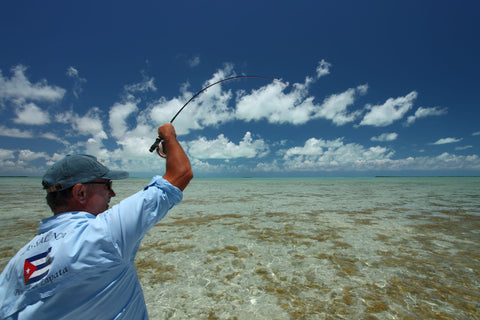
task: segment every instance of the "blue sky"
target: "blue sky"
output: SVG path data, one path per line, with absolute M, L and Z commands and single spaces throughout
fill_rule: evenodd
M 238 79 L 215 86 L 191 102 L 174 122 L 180 140 L 189 155 L 196 177 L 357 176 L 386 175 L 480 175 L 480 115 L 478 94 L 480 87 L 479 3 L 475 1 L 252 1 L 46 1 L 2 1 L 0 8 L 0 175 L 42 175 L 48 166 L 68 153 L 87 153 L 95 155 L 109 166 L 129 170 L 134 177 L 162 173 L 165 161 L 147 151 L 156 136 L 156 127 L 169 121 L 180 107 L 202 87 L 224 78 L 241 75 L 257 75 L 273 79 Z

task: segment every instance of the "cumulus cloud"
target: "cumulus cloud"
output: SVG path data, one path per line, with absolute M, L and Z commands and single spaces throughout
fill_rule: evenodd
M 0 75 L 1 84 L 9 82 L 11 87 L 0 86 L 0 104 L 9 98 L 15 114 L 4 118 L 21 124 L 38 125 L 53 121 L 57 122 L 54 130 L 45 133 L 22 130 L 11 125 L 0 125 L 0 136 L 20 138 L 42 137 L 65 144 L 65 148 L 53 156 L 28 150 L 0 150 L 1 171 L 8 172 L 6 168 L 14 168 L 23 163 L 26 169 L 29 162 L 39 163 L 38 159 L 44 159 L 49 166 L 60 153 L 71 152 L 85 152 L 95 154 L 110 166 L 138 172 L 164 170 L 164 162 L 158 160 L 152 165 L 148 149 L 156 136 L 156 126 L 170 121 L 172 117 L 196 91 L 191 92 L 189 83 L 182 84 L 176 97 L 155 97 L 155 101 L 136 98 L 136 94 L 156 92 L 155 79 L 144 76 L 141 82 L 124 86 L 124 94 L 119 102 L 112 103 L 107 113 L 97 108 L 78 114 L 78 110 L 74 108 L 50 115 L 42 109 L 40 102 L 58 101 L 63 96 L 62 89 L 48 84 L 45 80 L 37 83 L 30 83 L 25 74 L 26 68 L 19 68 L 9 79 Z M 418 94 L 414 91 L 403 97 L 391 98 L 378 105 L 368 105 L 363 111 L 355 107 L 359 96 L 365 95 L 369 89 L 367 84 L 351 88 L 328 95 L 320 102 L 307 94 L 310 85 L 319 78 L 330 74 L 331 64 L 322 59 L 315 70 L 316 74 L 306 78 L 305 83 L 293 85 L 296 89 L 277 80 L 247 92 L 228 90 L 229 85 L 219 84 L 202 93 L 174 122 L 178 135 L 209 127 L 224 125 L 236 120 L 301 125 L 315 119 L 325 119 L 338 126 L 359 121 L 362 125 L 385 126 L 405 117 L 411 108 Z M 411 157 L 403 159 L 393 159 L 394 149 L 380 146 L 366 146 L 356 143 L 346 143 L 343 138 L 328 140 L 312 138 L 288 149 L 292 140 L 286 140 L 266 143 L 263 139 L 248 132 L 240 139 L 234 141 L 224 134 L 182 142 L 189 155 L 195 171 L 212 174 L 258 172 L 275 174 L 287 171 L 360 170 L 432 170 L 480 168 L 480 159 L 476 155 L 462 156 L 446 153 L 437 156 Z M 405 121 L 412 125 L 417 119 L 446 113 L 446 109 L 420 107 Z M 200 86 L 204 87 L 217 81 L 236 75 L 232 65 L 226 64 Z M 378 142 L 392 141 L 398 138 L 398 133 L 383 133 L 369 139 Z M 81 79 L 77 69 L 70 67 L 66 74 L 73 79 Z M 443 138 L 432 144 L 454 143 L 463 140 L 456 138 Z M 40 94 L 40 89 L 58 93 L 55 99 L 53 95 Z M 30 95 L 11 89 L 22 87 L 31 91 Z M 458 146 L 456 150 L 472 149 L 470 146 Z M 112 139 L 107 141 L 106 124 Z M 280 147 L 285 149 L 272 154 Z M 255 163 L 253 167 L 244 163 Z
M 14 159 L 15 157 L 14 151 L 0 148 L 0 161 L 6 161 L 4 160 Z
M 66 75 L 72 78 L 77 78 L 79 77 L 79 73 L 77 69 L 71 66 L 67 68 Z
M 27 68 L 22 65 L 18 65 L 11 69 L 13 74 L 11 78 L 5 78 L 0 69 L 0 99 L 4 100 L 17 99 L 54 102 L 62 99 L 66 91 L 64 89 L 57 86 L 50 86 L 45 79 L 41 81 L 33 84 L 28 80 L 25 74 Z
M 72 111 L 68 111 L 64 113 L 57 114 L 54 119 L 58 122 L 66 124 L 70 124 L 74 130 L 78 133 L 87 136 L 91 136 L 99 140 L 107 139 L 107 135 L 103 129 L 103 124 L 102 120 L 100 116 L 101 110 L 95 107 L 89 110 L 84 116 L 81 116 Z
M 464 169 L 480 169 L 480 160 L 478 155 L 467 155 L 469 156 L 455 155 L 446 152 L 436 157 L 430 158 L 426 158 L 425 161 L 427 162 L 429 169 L 453 170 Z
M 79 72 L 77 69 L 72 66 L 71 66 L 66 70 L 66 75 L 74 80 L 74 84 L 73 91 L 74 96 L 78 98 L 82 91 L 83 91 L 82 84 L 86 82 L 85 78 L 80 77 Z
M 363 85 L 356 88 L 349 89 L 342 93 L 338 94 L 334 94 L 326 98 L 324 102 L 316 111 L 314 118 L 321 118 L 331 120 L 335 125 L 340 126 L 353 121 L 360 115 L 360 111 L 348 112 L 348 107 L 354 104 L 355 98 L 359 94 L 364 95 L 368 87 L 369 86 Z
M 47 159 L 50 157 L 44 152 L 34 152 L 30 150 L 24 149 L 25 150 L 20 150 L 18 153 L 18 160 L 27 162 L 35 160 L 41 158 Z
M 333 64 L 326 62 L 323 58 L 318 64 L 317 69 L 316 67 L 317 78 L 319 78 L 328 75 L 330 72 L 330 68 L 332 65 Z
M 365 85 L 349 89 L 342 93 L 330 95 L 322 104 L 315 104 L 312 97 L 306 95 L 304 91 L 299 90 L 285 91 L 286 86 L 279 82 L 273 82 L 253 91 L 249 94 L 244 92 L 239 94 L 236 105 L 236 118 L 245 121 L 253 121 L 266 120 L 270 123 L 288 123 L 298 125 L 303 124 L 311 120 L 321 118 L 330 120 L 337 125 L 343 125 L 356 119 L 359 115 L 359 111 L 349 112 L 348 107 L 353 105 L 356 96 L 365 92 L 367 88 Z
M 480 135 L 480 131 L 472 133 L 472 136 L 476 136 Z
M 191 58 L 188 61 L 188 65 L 193 68 L 194 67 L 198 66 L 200 63 L 200 58 L 199 56 L 195 56 Z
M 378 136 L 374 137 L 371 138 L 371 141 L 378 141 L 382 142 L 389 141 L 393 141 L 397 139 L 398 138 L 398 134 L 396 133 L 383 133 Z
M 59 137 L 52 133 L 48 132 L 47 133 L 43 133 L 39 135 L 39 137 L 50 140 L 52 140 L 56 141 L 65 145 L 69 145 L 69 142 Z
M 328 140 L 309 138 L 303 146 L 295 147 L 286 150 L 284 157 L 286 167 L 299 170 L 316 170 L 327 167 L 334 168 L 344 167 L 346 165 L 355 167 L 360 164 L 365 167 L 369 165 L 373 165 L 382 161 L 388 160 L 393 156 L 394 152 L 388 148 L 377 146 L 367 148 L 361 145 L 353 143 L 344 143 L 342 137 L 334 140 Z
M 126 101 L 128 102 L 117 103 L 112 106 L 109 113 L 109 122 L 112 134 L 120 148 L 106 155 L 112 159 L 116 159 L 121 161 L 123 166 L 127 168 L 134 165 L 131 161 L 124 161 L 127 159 L 133 160 L 139 165 L 143 167 L 147 164 L 137 163 L 144 161 L 146 155 L 149 155 L 148 150 L 156 137 L 156 127 L 150 123 L 151 121 L 149 110 L 144 110 L 136 114 L 139 108 L 136 101 Z M 165 123 L 169 121 L 155 121 L 155 123 Z M 127 119 L 135 119 L 135 121 L 131 121 Z M 133 117 L 134 112 L 135 116 Z
M 118 140 L 117 139 L 117 144 L 121 146 L 121 149 L 116 149 L 114 155 L 118 158 L 128 157 L 128 159 L 136 160 L 136 161 L 140 159 L 144 160 L 146 155 L 149 155 L 148 149 L 154 141 L 156 137 L 153 133 L 156 131 L 150 127 L 141 125 L 130 131 L 125 136 Z
M 132 102 L 126 102 L 124 103 L 117 103 L 112 106 L 109 112 L 109 123 L 112 130 L 112 136 L 116 138 L 120 138 L 124 136 L 127 131 L 128 127 L 126 119 L 134 112 L 137 111 L 137 107 L 136 103 Z
M 433 143 L 430 144 L 437 145 L 441 145 L 446 144 L 455 143 L 459 142 L 463 140 L 462 138 L 455 138 L 447 137 L 449 138 L 444 138 L 440 139 Z
M 143 75 L 143 79 L 141 82 L 123 86 L 125 90 L 126 91 L 130 93 L 141 92 L 153 91 L 154 93 L 157 89 L 154 82 L 155 81 L 153 77 L 148 78 L 144 73 Z
M 35 134 L 32 131 L 28 130 L 21 130 L 17 128 L 9 128 L 2 125 L 0 125 L 0 136 L 3 136 L 17 138 L 38 138 L 38 137 L 63 143 L 63 144 L 67 144 L 67 142 L 61 139 L 55 135 L 51 133 L 47 133 Z
M 29 103 L 24 105 L 18 106 L 15 111 L 17 118 L 13 119 L 14 122 L 19 124 L 34 125 L 41 125 L 46 124 L 50 122 L 50 118 L 48 113 L 39 108 L 38 106 L 33 103 Z
M 149 115 L 152 120 L 157 123 L 165 123 L 170 121 L 173 116 L 179 109 L 184 103 L 180 97 L 176 97 L 169 100 L 165 97 L 161 97 L 161 98 L 154 102 L 149 106 Z M 190 110 L 185 110 L 186 112 Z
M 33 132 L 26 130 L 21 130 L 17 128 L 8 128 L 2 125 L 0 125 L 0 136 L 12 137 L 17 138 L 33 138 L 34 136 Z
M 224 90 L 223 85 L 219 84 L 210 88 L 204 92 L 187 108 L 183 111 L 180 117 L 175 120 L 180 134 L 184 134 L 210 126 L 216 126 L 233 120 L 252 121 L 266 120 L 270 123 L 288 123 L 298 125 L 303 124 L 315 118 L 324 118 L 332 121 L 338 126 L 355 120 L 359 115 L 359 111 L 351 111 L 347 109 L 354 103 L 356 96 L 365 94 L 369 85 L 363 85 L 356 88 L 348 89 L 346 92 L 329 96 L 323 104 L 315 104 L 313 97 L 306 95 L 306 89 L 310 83 L 307 77 L 305 84 L 295 84 L 294 87 L 303 89 L 294 89 L 278 80 L 261 87 L 250 92 L 240 90 L 236 92 L 235 107 L 228 107 L 235 96 L 231 90 Z M 189 83 L 183 85 L 180 91 L 181 96 L 171 98 L 163 97 L 149 104 L 146 111 L 154 123 L 164 123 L 170 121 L 173 116 L 194 93 L 188 91 Z M 226 64 L 214 74 L 201 86 L 205 87 L 218 81 L 236 75 L 231 64 Z M 331 65 L 323 59 L 318 68 L 319 75 L 327 74 Z
M 263 139 L 254 140 L 251 133 L 248 131 L 238 145 L 230 141 L 222 133 L 215 140 L 209 140 L 203 137 L 197 138 L 199 139 L 187 143 L 189 153 L 194 157 L 200 159 L 224 159 L 245 158 L 262 157 L 268 153 L 268 147 Z
M 321 118 L 330 120 L 337 125 L 343 125 L 356 119 L 359 115 L 359 111 L 350 112 L 347 108 L 353 104 L 356 96 L 365 94 L 369 85 L 363 85 L 356 88 L 347 89 L 344 93 L 329 95 L 322 104 L 315 103 L 314 98 L 306 93 L 310 85 L 314 82 L 313 78 L 307 77 L 304 83 L 297 83 L 292 86 L 285 84 L 279 80 L 275 81 L 257 89 L 253 90 L 249 93 L 242 91 L 237 92 L 235 116 L 237 119 L 245 121 L 253 121 L 266 120 L 270 123 L 282 124 L 286 123 L 300 125 L 305 123 L 311 120 Z M 317 68 L 317 79 L 328 74 L 331 64 L 321 59 Z M 292 87 L 297 88 L 293 90 L 288 90 Z
M 175 124 L 178 129 L 177 133 L 182 134 L 186 134 L 193 130 L 197 130 L 209 126 L 216 126 L 233 120 L 233 110 L 228 109 L 228 104 L 233 98 L 233 93 L 229 90 L 223 90 L 220 83 L 204 92 L 187 107 L 175 121 Z M 179 110 L 194 94 L 188 90 L 190 84 L 186 83 L 181 86 L 181 96 L 170 98 L 162 97 L 150 104 L 147 109 L 148 117 L 155 123 L 168 123 Z M 218 81 L 235 75 L 232 65 L 226 64 L 223 68 L 214 73 L 211 78 L 201 86 L 206 87 Z
M 312 115 L 315 108 L 312 102 L 313 98 L 303 99 L 305 94 L 296 90 L 286 93 L 284 92 L 285 88 L 284 84 L 277 82 L 273 82 L 256 90 L 253 90 L 249 95 L 242 91 L 237 99 L 235 116 L 238 119 L 246 121 L 257 121 L 265 119 L 271 123 L 291 123 L 297 125 L 302 124 L 308 121 Z
M 392 156 L 394 153 L 387 148 L 377 146 L 375 147 L 366 148 L 358 144 L 352 143 L 345 144 L 342 137 L 335 140 L 327 140 L 311 138 L 305 142 L 304 146 L 291 148 L 287 150 L 284 157 L 289 159 L 293 156 L 314 156 L 316 162 L 352 162 L 362 160 L 371 160 L 388 158 Z
M 213 126 L 232 120 L 232 112 L 228 108 L 228 103 L 233 99 L 233 94 L 231 90 L 223 90 L 223 86 L 219 84 L 208 89 L 199 100 L 197 103 L 196 109 L 198 110 L 196 120 L 203 125 L 208 126 Z M 216 82 L 236 75 L 231 64 L 226 64 L 223 68 L 217 71 L 209 80 L 204 83 L 203 88 Z
M 443 115 L 447 113 L 447 109 L 445 108 L 434 107 L 432 108 L 427 108 L 419 107 L 416 111 L 414 115 L 408 117 L 406 122 L 407 126 L 412 124 L 418 119 L 430 116 L 438 116 Z
M 455 147 L 455 150 L 462 151 L 460 150 L 465 150 L 473 148 L 473 146 L 471 145 L 465 145 L 467 146 Z
M 99 113 L 99 109 L 93 108 L 84 116 L 78 116 L 72 119 L 72 124 L 73 128 L 81 134 L 86 135 L 91 135 L 99 140 L 108 138 L 103 129 L 103 124 L 100 118 Z
M 389 98 L 384 104 L 380 105 L 367 105 L 367 109 L 368 111 L 359 125 L 369 125 L 378 127 L 382 127 L 387 126 L 400 119 L 412 108 L 414 100 L 417 98 L 417 92 L 413 91 L 407 95 L 403 97 L 393 98 Z

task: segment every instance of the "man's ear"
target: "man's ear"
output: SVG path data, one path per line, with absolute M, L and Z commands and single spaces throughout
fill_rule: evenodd
M 87 194 L 86 187 L 84 184 L 80 184 L 80 183 L 74 186 L 72 190 L 72 196 L 75 202 L 76 202 L 83 205 L 84 204 L 87 202 Z

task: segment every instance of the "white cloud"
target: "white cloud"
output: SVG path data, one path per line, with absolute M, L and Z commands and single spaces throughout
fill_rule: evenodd
M 18 160 L 23 161 L 29 162 L 40 158 L 49 159 L 49 156 L 44 152 L 34 152 L 30 150 L 25 150 L 27 149 L 23 150 L 20 150 L 18 154 Z
M 388 141 L 393 141 L 397 139 L 398 138 L 398 134 L 396 133 L 382 133 L 381 135 L 374 137 L 371 138 L 371 141 L 379 141 L 383 142 Z
M 61 123 L 66 124 L 71 122 L 73 118 L 77 116 L 78 115 L 74 114 L 72 110 L 70 110 L 62 113 L 58 113 L 54 115 L 54 117 L 55 121 Z
M 327 140 L 311 138 L 305 142 L 304 146 L 291 148 L 286 151 L 284 157 L 286 167 L 290 169 L 299 170 L 318 170 L 324 168 L 364 168 L 373 167 L 380 162 L 388 160 L 393 156 L 394 152 L 387 148 L 378 146 L 374 147 L 366 148 L 358 144 L 352 143 L 344 144 L 342 137 L 335 140 Z
M 407 125 L 410 125 L 414 123 L 417 119 L 426 117 L 431 116 L 438 116 L 443 115 L 447 113 L 447 109 L 445 108 L 434 107 L 432 108 L 427 108 L 419 107 L 416 111 L 414 115 L 408 117 L 407 120 Z
M 59 142 L 65 145 L 68 145 L 69 143 L 67 141 L 60 138 L 52 133 L 48 132 L 40 135 L 41 138 L 52 140 Z
M 479 136 L 480 135 L 480 131 L 476 132 L 475 132 L 471 135 L 474 136 Z
M 425 158 L 426 165 L 426 169 L 441 170 L 452 170 L 465 169 L 476 170 L 480 169 L 480 160 L 478 156 L 479 155 L 460 156 L 452 154 L 446 152 L 434 158 Z
M 63 123 L 70 123 L 72 126 L 72 128 L 82 135 L 88 136 L 90 135 L 98 140 L 107 139 L 107 136 L 103 129 L 103 124 L 100 118 L 100 110 L 97 108 L 93 108 L 88 111 L 86 115 L 81 116 L 70 111 L 56 116 L 56 120 Z
M 191 58 L 188 61 L 188 65 L 193 68 L 194 67 L 198 66 L 200 63 L 200 58 L 199 56 L 195 56 Z
M 47 81 L 43 80 L 34 84 L 29 81 L 25 75 L 26 67 L 22 65 L 16 65 L 12 70 L 13 75 L 10 79 L 4 78 L 0 69 L 0 99 L 4 100 L 13 99 L 20 99 L 40 101 L 48 101 L 52 102 L 62 99 L 65 93 L 65 89 L 55 86 L 48 85 Z
M 326 62 L 323 58 L 318 64 L 316 71 L 317 73 L 317 78 L 327 75 L 330 73 L 330 68 L 332 65 L 333 64 Z
M 368 84 L 363 84 L 365 85 L 361 85 L 357 87 L 357 92 L 361 95 L 365 95 L 367 93 L 369 86 Z
M 137 111 L 137 107 L 136 103 L 132 102 L 126 102 L 124 103 L 117 103 L 112 106 L 109 113 L 109 123 L 112 130 L 112 136 L 116 138 L 120 138 L 124 136 L 128 128 L 126 119 L 134 112 Z
M 268 153 L 268 148 L 263 139 L 254 140 L 251 133 L 248 131 L 238 145 L 230 141 L 221 133 L 215 140 L 208 140 L 202 136 L 198 139 L 187 143 L 188 151 L 194 158 L 203 159 L 224 159 L 245 158 L 262 157 Z
M 380 147 L 368 148 L 353 144 L 351 153 L 360 150 L 366 152 L 366 155 L 362 154 L 356 159 L 352 157 L 352 161 L 317 161 L 316 156 L 296 156 L 292 155 L 286 159 L 274 159 L 270 162 L 264 161 L 258 161 L 257 167 L 251 168 L 245 167 L 235 162 L 231 163 L 227 162 L 217 165 L 195 159 L 193 158 L 191 162 L 195 172 L 201 174 L 219 174 L 226 173 L 232 175 L 238 172 L 246 172 L 265 173 L 270 175 L 281 174 L 287 172 L 293 173 L 298 172 L 320 172 L 323 174 L 328 171 L 348 172 L 353 171 L 383 172 L 388 171 L 395 174 L 395 172 L 418 171 L 422 174 L 429 172 L 433 172 L 453 170 L 480 170 L 480 157 L 476 155 L 459 156 L 447 153 L 434 157 L 409 157 L 401 159 L 391 159 L 391 151 L 384 152 L 385 149 Z
M 354 143 L 346 144 L 343 142 L 343 138 L 339 138 L 335 140 L 326 140 L 313 138 L 309 138 L 305 143 L 303 147 L 296 147 L 288 149 L 285 153 L 284 158 L 290 158 L 294 156 L 314 156 L 315 160 L 321 162 L 325 161 L 332 162 L 330 161 L 341 162 L 352 162 L 362 160 L 382 159 L 387 158 L 394 154 L 386 148 L 377 146 L 378 147 L 365 148 L 362 146 Z
M 151 128 L 139 126 L 134 131 L 130 131 L 121 139 L 117 141 L 117 144 L 121 145 L 122 149 L 116 150 L 116 154 L 117 158 L 126 157 L 137 160 L 143 158 L 147 155 L 149 155 L 148 149 L 154 141 L 156 136 L 151 134 L 156 132 Z
M 233 120 L 233 111 L 228 109 L 228 103 L 232 100 L 233 96 L 231 90 L 226 91 L 222 90 L 222 85 L 218 84 L 210 88 L 196 99 L 192 100 L 190 104 L 186 107 L 175 121 L 175 125 L 178 129 L 177 134 L 185 134 L 192 130 L 196 130 L 201 129 L 207 126 L 215 126 Z M 169 99 L 162 97 L 149 106 L 147 112 L 155 124 L 162 124 L 170 121 L 172 118 L 180 109 L 194 94 L 188 91 L 189 84 L 184 84 L 181 88 L 181 92 L 182 96 Z M 207 81 L 203 84 L 203 88 L 209 85 L 234 75 L 232 65 L 227 64 L 224 68 L 219 70 Z
M 125 85 L 124 88 L 126 91 L 131 93 L 140 92 L 156 91 L 157 89 L 154 82 L 155 81 L 153 77 L 147 78 L 144 74 L 142 82 L 128 85 Z
M 0 161 L 4 161 L 9 159 L 13 159 L 15 158 L 14 151 L 0 148 Z
M 358 94 L 364 94 L 368 88 L 367 84 L 356 88 L 351 88 L 340 94 L 334 94 L 326 98 L 322 104 L 314 104 L 314 98 L 309 96 L 302 90 L 293 90 L 285 93 L 286 85 L 276 81 L 253 91 L 249 95 L 244 92 L 240 92 L 237 98 L 236 111 L 236 119 L 247 121 L 252 121 L 266 120 L 270 123 L 288 123 L 298 125 L 303 124 L 311 120 L 321 118 L 330 120 L 337 125 L 343 125 L 356 119 L 359 115 L 359 111 L 349 112 L 348 107 L 354 104 L 355 98 Z M 296 84 L 295 87 L 307 88 L 308 84 Z
M 244 121 L 253 121 L 266 120 L 271 123 L 289 123 L 297 125 L 303 124 L 315 118 L 324 118 L 332 121 L 338 126 L 355 120 L 360 115 L 359 111 L 351 112 L 347 110 L 354 102 L 355 96 L 365 94 L 368 89 L 368 84 L 349 89 L 345 92 L 328 97 L 323 104 L 315 104 L 312 97 L 305 93 L 309 83 L 308 77 L 305 84 L 295 84 L 294 86 L 305 90 L 298 89 L 288 90 L 290 86 L 284 84 L 279 81 L 274 81 L 249 93 L 242 91 L 237 91 L 236 108 L 228 108 L 229 103 L 234 99 L 231 90 L 223 90 L 222 84 L 215 85 L 204 92 L 187 107 L 175 121 L 180 134 L 185 134 L 193 130 L 198 130 L 208 126 L 216 126 L 236 119 Z M 168 98 L 162 97 L 150 105 L 147 109 L 151 119 L 156 123 L 164 123 L 170 121 L 173 116 L 193 94 L 187 90 L 188 84 L 182 86 L 182 97 Z M 209 80 L 204 83 L 203 88 L 216 82 L 235 75 L 232 65 L 226 64 L 223 68 L 218 70 Z M 330 64 L 322 60 L 319 64 L 319 69 L 326 73 Z
M 417 92 L 413 91 L 407 95 L 403 97 L 393 98 L 389 98 L 385 103 L 381 105 L 367 106 L 368 112 L 364 117 L 360 124 L 361 125 L 370 125 L 380 127 L 387 126 L 391 124 L 395 121 L 400 119 L 411 109 L 413 105 L 413 101 L 417 98 Z
M 150 106 L 144 111 L 148 113 L 148 118 L 154 123 L 159 125 L 170 122 L 172 118 L 185 103 L 186 99 L 182 99 L 181 97 L 176 97 L 169 100 L 163 97 L 149 105 Z M 208 114 L 198 111 L 198 105 L 192 104 L 182 111 L 181 115 L 175 121 L 175 126 L 178 134 L 187 134 L 190 130 L 204 128 L 199 122 L 202 118 L 210 116 Z
M 101 110 L 95 107 L 89 110 L 83 117 L 70 110 L 66 112 L 55 115 L 55 121 L 65 124 L 70 124 L 75 131 L 82 135 L 91 136 L 99 141 L 103 140 L 108 138 L 103 128 L 103 122 L 100 116 Z
M 21 130 L 17 128 L 8 128 L 4 126 L 0 125 L 0 136 L 4 136 L 16 138 L 31 138 L 38 137 L 56 141 L 60 142 L 64 144 L 67 144 L 67 142 L 54 135 L 54 134 L 49 132 L 47 133 L 39 134 L 35 134 L 31 131 L 27 130 Z
M 203 93 L 196 103 L 195 109 L 198 111 L 196 115 L 195 120 L 203 126 L 214 126 L 224 122 L 232 120 L 232 112 L 228 108 L 228 104 L 233 97 L 231 90 L 222 90 L 222 84 L 220 84 L 212 87 Z M 204 83 L 203 87 L 205 87 L 219 81 L 230 77 L 235 76 L 233 65 L 227 63 L 224 67 L 213 74 L 212 78 Z
M 33 132 L 29 131 L 20 130 L 17 128 L 8 128 L 4 126 L 0 125 L 0 136 L 4 136 L 18 138 L 33 138 L 34 136 Z
M 462 151 L 460 150 L 465 150 L 473 148 L 473 146 L 471 145 L 465 145 L 467 146 L 456 147 L 455 150 Z
M 284 93 L 285 85 L 278 82 L 274 82 L 253 91 L 249 94 L 240 91 L 236 106 L 236 118 L 245 121 L 256 121 L 264 119 L 271 123 L 290 123 L 298 125 L 307 122 L 312 115 L 315 108 L 312 102 L 313 98 L 303 99 L 303 95 L 299 90 L 294 90 L 288 93 Z
M 364 85 L 356 88 L 351 88 L 342 93 L 338 94 L 334 94 L 326 98 L 324 102 L 316 112 L 313 118 L 323 118 L 332 121 L 335 125 L 339 126 L 355 120 L 359 115 L 359 111 L 349 113 L 347 109 L 350 106 L 354 104 L 356 94 L 365 94 L 368 86 Z
M 77 69 L 71 66 L 67 69 L 66 75 L 73 78 L 79 77 L 79 73 Z
M 86 78 L 81 78 L 77 69 L 71 66 L 67 69 L 66 75 L 68 76 L 74 80 L 74 86 L 73 90 L 74 96 L 78 98 L 78 97 L 83 90 L 82 85 L 82 84 L 86 82 Z
M 42 110 L 37 106 L 33 103 L 29 103 L 16 108 L 15 112 L 17 116 L 13 121 L 18 124 L 37 125 L 41 125 L 49 123 L 50 119 L 48 113 Z
M 283 170 L 279 164 L 278 160 L 276 159 L 275 159 L 271 162 L 258 162 L 256 166 L 252 171 L 257 172 L 267 173 L 278 172 L 282 172 Z
M 164 161 L 151 161 L 148 149 L 156 136 L 156 126 L 170 121 L 172 117 L 195 92 L 191 92 L 188 83 L 182 84 L 177 97 L 162 97 L 153 102 L 141 100 L 135 97 L 135 93 L 156 91 L 154 79 L 145 77 L 142 82 L 125 86 L 124 96 L 118 103 L 112 103 L 107 117 L 100 108 L 94 108 L 80 116 L 77 109 L 66 110 L 51 116 L 41 109 L 41 104 L 26 95 L 13 95 L 0 86 L 0 102 L 8 98 L 17 111 L 16 123 L 25 124 L 42 124 L 52 120 L 58 122 L 56 127 L 47 133 L 22 130 L 12 125 L 0 125 L 0 136 L 23 138 L 37 137 L 57 141 L 66 145 L 59 152 L 85 152 L 95 154 L 111 166 L 137 172 L 164 171 Z M 189 154 L 194 169 L 209 174 L 225 174 L 251 172 L 274 173 L 333 170 L 437 170 L 467 168 L 480 169 L 480 160 L 477 155 L 461 156 L 447 153 L 434 157 L 410 157 L 403 159 L 393 159 L 394 150 L 379 146 L 370 147 L 354 143 L 346 143 L 343 138 L 328 140 L 312 138 L 297 146 L 285 150 L 273 157 L 266 157 L 275 148 L 286 148 L 290 140 L 268 143 L 248 131 L 242 139 L 234 141 L 222 134 L 212 138 L 202 138 L 182 143 Z M 307 77 L 304 84 L 295 84 L 296 90 L 276 80 L 250 92 L 240 91 L 234 94 L 227 85 L 219 84 L 204 92 L 189 105 L 175 121 L 176 133 L 181 134 L 211 126 L 222 125 L 234 120 L 253 121 L 263 120 L 272 123 L 303 124 L 313 119 L 326 119 L 339 126 L 356 121 L 366 125 L 384 126 L 394 122 L 407 114 L 416 98 L 416 92 L 395 99 L 391 98 L 381 105 L 368 107 L 363 120 L 360 116 L 362 111 L 353 109 L 358 97 L 367 93 L 368 85 L 362 85 L 328 96 L 320 103 L 307 94 L 308 86 L 322 76 L 329 74 L 331 65 L 323 60 L 318 63 L 317 76 Z M 46 154 L 19 148 L 15 151 L 0 149 L 0 171 L 8 172 L 9 168 L 20 168 L 27 173 L 28 162 L 45 158 L 49 165 L 56 154 L 51 158 Z M 420 108 L 406 121 L 411 123 L 423 117 L 444 114 L 446 109 L 436 108 Z M 235 75 L 232 65 L 226 65 L 207 80 L 203 86 Z M 370 139 L 373 141 L 392 141 L 398 138 L 398 133 L 384 133 Z M 25 69 L 19 69 L 18 73 L 23 75 L 27 87 L 54 88 L 44 81 L 33 85 L 25 77 Z M 434 144 L 454 143 L 463 140 L 455 138 L 442 138 Z M 77 69 L 70 67 L 66 74 L 73 79 L 80 78 Z M 107 120 L 112 139 L 105 143 L 107 136 L 104 129 Z M 458 146 L 456 150 L 471 150 L 472 146 Z M 5 79 L 0 75 L 0 81 L 11 82 L 15 75 L 10 79 Z M 36 98 L 42 102 L 55 101 L 44 98 Z M 236 109 L 231 105 L 237 100 Z M 32 93 L 31 97 L 41 97 Z M 479 131 L 472 135 L 480 135 Z
M 444 138 L 440 139 L 433 143 L 431 144 L 435 145 L 439 145 L 446 144 L 455 143 L 459 142 L 463 140 L 462 138 L 455 138 L 447 137 L 449 138 Z

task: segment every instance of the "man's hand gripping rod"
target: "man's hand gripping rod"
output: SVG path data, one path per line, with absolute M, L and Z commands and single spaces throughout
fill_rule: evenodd
M 157 137 L 155 141 L 150 148 L 149 151 L 152 152 L 155 150 L 156 150 L 158 155 L 161 157 L 166 159 L 167 157 L 166 153 L 163 152 L 163 148 L 162 141 L 164 140 L 159 137 Z

